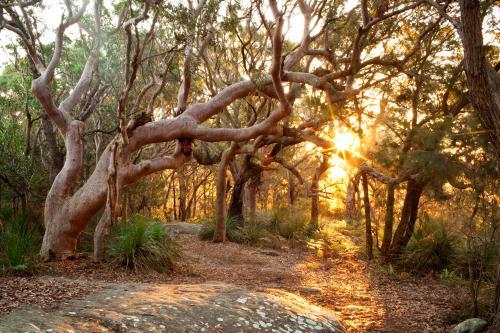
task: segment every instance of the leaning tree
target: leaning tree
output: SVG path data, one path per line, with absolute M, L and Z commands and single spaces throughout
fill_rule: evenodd
M 83 0 L 78 8 L 70 1 L 65 1 L 65 13 L 57 27 L 54 45 L 43 45 L 34 9 L 41 7 L 40 0 L 22 2 L 0 1 L 0 28 L 16 33 L 28 57 L 33 78 L 31 91 L 41 105 L 48 127 L 54 125 L 64 143 L 64 163 L 58 163 L 61 153 L 53 144 L 54 178 L 46 199 L 44 215 L 45 231 L 41 252 L 44 258 L 63 258 L 74 254 L 80 233 L 100 211 L 104 211 L 95 231 L 95 254 L 99 258 L 102 248 L 102 239 L 113 220 L 120 214 L 117 200 L 123 188 L 150 174 L 167 169 L 176 169 L 191 159 L 193 139 L 208 142 L 232 142 L 221 163 L 237 153 L 254 153 L 263 139 L 280 144 L 284 137 L 300 137 L 302 141 L 322 142 L 308 123 L 290 129 L 286 123 L 293 113 L 290 95 L 293 85 L 301 85 L 323 92 L 323 97 L 330 109 L 339 112 L 335 105 L 358 93 L 353 87 L 355 79 L 374 66 L 403 67 L 404 61 L 396 56 L 371 56 L 369 50 L 377 40 L 374 28 L 386 22 L 397 22 L 397 17 L 408 13 L 422 5 L 423 1 L 406 1 L 389 6 L 369 7 L 366 0 L 348 12 L 342 11 L 342 3 L 329 4 L 325 1 L 305 1 L 287 2 L 279 9 L 275 1 L 269 1 L 268 11 L 260 0 L 247 3 L 260 14 L 249 23 L 260 28 L 250 46 L 240 39 L 241 49 L 250 56 L 260 58 L 262 66 L 238 71 L 225 71 L 218 58 L 215 36 L 234 26 L 234 22 L 224 19 L 223 13 L 234 7 L 230 1 L 223 6 L 214 0 L 175 6 L 161 1 L 127 1 L 116 7 L 117 13 L 103 9 L 100 0 L 94 1 L 92 14 L 86 15 L 89 0 Z M 111 110 L 106 115 L 108 122 L 117 124 L 107 145 L 96 153 L 95 167 L 86 175 L 83 156 L 89 148 L 85 143 L 85 130 L 97 109 L 104 104 Z M 61 60 L 68 46 L 67 30 L 76 25 L 87 48 L 85 63 L 73 85 L 60 69 Z M 269 98 L 270 109 L 240 127 L 227 126 L 221 119 L 233 110 L 232 105 L 246 98 L 260 97 Z M 304 18 L 303 38 L 296 46 L 284 41 L 282 29 L 286 16 L 293 11 L 299 12 Z M 327 64 L 321 71 L 310 71 L 308 64 L 319 58 Z M 201 73 L 212 77 L 206 85 L 196 76 Z M 145 159 L 141 151 L 155 146 Z M 352 28 L 341 35 L 335 32 L 345 27 Z M 169 97 L 168 109 L 162 99 L 165 95 Z M 175 148 L 168 150 L 168 142 L 175 142 Z M 48 129 L 47 140 L 55 140 Z M 390 25 L 381 31 L 391 34 Z M 258 53 L 249 52 L 249 47 L 259 49 Z M 245 67 L 237 61 L 230 66 Z M 221 201 L 219 212 L 226 211 Z M 160 116 L 157 111 L 166 109 Z M 338 10 L 327 10 L 331 6 Z

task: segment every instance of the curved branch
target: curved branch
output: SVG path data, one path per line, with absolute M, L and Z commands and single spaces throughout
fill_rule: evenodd
M 155 158 L 150 160 L 143 160 L 137 164 L 127 166 L 123 171 L 120 171 L 121 183 L 123 185 L 130 184 L 145 176 L 149 175 L 156 172 L 168 169 L 176 169 L 191 159 L 187 157 L 179 151 L 170 156 L 160 157 Z

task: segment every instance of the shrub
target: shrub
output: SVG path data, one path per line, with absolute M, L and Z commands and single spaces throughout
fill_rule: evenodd
M 232 242 L 239 243 L 244 243 L 245 241 L 245 236 L 242 228 L 238 226 L 236 219 L 230 217 L 227 219 L 226 226 L 226 231 L 227 239 Z
M 164 272 L 173 269 L 175 261 L 181 256 L 180 248 L 176 242 L 168 236 L 166 230 L 162 224 L 158 222 L 151 222 L 147 218 L 140 216 L 135 216 L 127 222 L 118 224 L 113 228 L 109 249 L 110 255 L 120 264 L 133 269 L 152 270 L 159 272 Z
M 28 214 L 21 216 L 13 216 L 10 213 L 0 226 L 0 265 L 3 269 L 17 271 L 27 271 L 33 268 L 34 257 L 40 247 L 42 236 L 40 222 L 35 218 Z
M 358 247 L 352 240 L 350 236 L 343 234 L 347 230 L 341 226 L 345 223 L 338 221 L 333 221 L 320 227 L 320 229 L 312 233 L 306 244 L 310 248 L 315 250 L 318 257 L 324 259 L 332 257 L 339 257 L 347 255 L 349 253 L 358 253 Z
M 266 246 L 274 246 L 279 242 L 280 236 L 289 239 L 293 238 L 298 239 L 303 237 L 307 232 L 308 219 L 303 211 L 295 209 L 290 209 L 278 208 L 272 212 L 270 216 L 260 216 L 256 218 L 247 219 L 242 228 L 237 224 L 235 220 L 229 217 L 226 223 L 226 236 L 229 241 L 238 243 L 253 244 L 260 244 Z M 200 240 L 212 241 L 215 230 L 215 220 L 212 219 L 205 222 L 198 236 Z
M 228 218 L 226 222 L 226 237 L 228 241 L 239 243 L 244 243 L 245 239 L 243 230 L 237 225 L 234 219 Z M 200 240 L 211 241 L 213 238 L 215 231 L 215 219 L 210 219 L 205 222 L 198 235 Z
M 401 262 L 403 266 L 415 272 L 420 272 L 424 273 L 431 272 L 439 272 L 448 267 L 455 256 L 456 250 L 457 237 L 448 233 L 445 228 L 444 221 L 434 221 L 430 220 L 415 231 L 412 239 L 403 253 L 401 257 Z
M 306 230 L 307 232 L 308 218 L 304 210 L 298 209 L 293 207 L 288 209 L 280 208 L 273 211 L 270 221 L 271 229 L 278 234 L 283 237 L 289 239 L 301 237 Z
M 456 273 L 445 268 L 442 271 L 440 274 L 440 279 L 443 281 L 451 283 L 456 283 L 463 282 L 463 279 L 458 275 Z
M 250 244 L 258 244 L 264 242 L 269 243 L 271 239 L 271 235 L 269 231 L 269 224 L 264 221 L 262 221 L 255 219 L 250 219 L 246 221 L 242 231 L 243 233 L 244 242 Z
M 204 241 L 208 241 L 212 240 L 215 232 L 215 222 L 214 220 L 210 220 L 205 222 L 199 232 L 198 237 L 199 239 Z
M 497 254 L 498 250 L 494 241 L 480 241 L 476 237 L 471 243 L 470 253 L 467 249 L 466 240 L 457 249 L 452 266 L 455 272 L 469 279 L 470 272 L 473 274 L 472 278 L 476 280 L 479 276 L 483 279 L 492 281 L 495 279 Z M 472 273 L 469 269 L 469 260 L 472 264 Z
M 1 221 L 8 221 L 12 220 L 13 216 L 14 216 L 12 208 L 8 207 L 7 207 L 0 210 L 0 224 L 0 226 L 2 222 Z
M 272 211 L 270 219 L 270 225 L 273 230 L 278 231 L 280 223 L 285 219 L 286 209 L 282 208 L 277 208 Z

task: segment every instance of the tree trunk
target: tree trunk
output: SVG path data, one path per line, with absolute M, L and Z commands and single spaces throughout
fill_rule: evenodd
M 287 172 L 288 178 L 288 190 L 289 202 L 291 206 L 293 206 L 296 200 L 296 186 L 294 179 L 294 175 L 292 174 L 293 173 L 289 171 Z
M 492 311 L 494 314 L 491 327 L 500 327 L 500 256 L 497 255 L 496 273 L 495 286 L 495 291 Z
M 122 208 L 122 212 L 124 221 L 128 221 L 130 216 L 129 209 L 130 195 L 130 191 L 127 189 L 125 189 L 123 197 Z
M 94 232 L 94 238 L 93 243 L 94 247 L 93 252 L 94 250 L 93 260 L 96 262 L 100 262 L 104 259 L 105 255 L 105 240 L 109 233 L 109 228 L 112 222 L 111 211 L 108 205 L 107 205 L 98 223 Z
M 483 44 L 481 4 L 479 0 L 459 0 L 461 16 L 461 35 L 464 52 L 464 66 L 467 78 L 470 99 L 485 130 L 488 131 L 489 138 L 493 145 L 496 151 L 497 157 L 500 157 L 500 77 L 485 56 L 485 49 Z
M 266 211 L 267 210 L 269 209 L 269 184 L 266 182 L 265 181 L 259 193 L 260 199 L 261 204 L 262 202 L 262 209 Z
M 349 184 L 347 188 L 346 195 L 346 202 L 345 207 L 344 218 L 347 224 L 351 224 L 357 218 L 356 205 L 356 192 L 358 192 L 358 188 L 360 176 L 358 172 L 353 178 L 349 180 Z
M 83 160 L 83 143 L 81 139 L 81 131 L 83 128 L 83 123 L 79 121 L 72 121 L 64 138 L 67 153 L 65 161 L 61 170 L 55 178 L 46 198 L 44 217 L 45 232 L 41 247 L 40 254 L 43 259 L 48 260 L 55 256 L 57 258 L 63 258 L 73 256 L 76 250 L 76 246 L 78 238 L 81 232 L 90 220 L 91 216 L 76 216 L 70 204 L 69 196 L 72 185 L 78 176 L 82 166 Z M 93 208 L 91 204 L 89 208 Z
M 177 201 L 176 190 L 175 177 L 174 175 L 173 188 L 173 208 L 174 220 L 177 220 L 177 210 L 176 199 Z
M 24 155 L 27 156 L 31 154 L 32 145 L 31 142 L 31 133 L 33 124 L 33 120 L 30 112 L 29 111 L 29 98 L 28 95 L 25 99 L 25 107 L 26 123 L 26 127 L 25 136 L 26 142 L 25 146 Z
M 389 252 L 390 261 L 392 260 L 400 255 L 408 243 L 413 233 L 414 227 L 418 216 L 419 202 L 423 189 L 423 185 L 411 179 L 407 184 L 407 188 L 400 221 L 395 233 Z
M 197 204 L 197 194 L 198 190 L 201 185 L 206 183 L 206 180 L 210 174 L 211 173 L 208 173 L 200 180 L 196 183 L 195 182 L 194 184 L 195 180 L 193 176 L 193 186 L 191 198 L 189 200 L 187 204 L 187 218 L 195 217 Z
M 256 211 L 256 200 L 258 188 L 256 186 L 250 185 L 249 187 L 248 185 L 249 197 L 249 214 L 251 217 L 255 217 Z
M 469 289 L 470 289 L 473 306 L 473 315 L 474 317 L 478 316 L 479 310 L 478 302 L 479 290 L 481 280 L 480 276 L 476 278 L 476 274 L 474 274 L 474 264 L 471 257 L 472 255 L 472 240 L 470 236 L 467 236 L 467 248 L 466 246 L 467 252 L 467 258 L 469 278 Z
M 244 223 L 244 218 L 243 213 L 244 209 L 243 205 L 244 205 L 243 195 L 245 186 L 249 181 L 258 183 L 260 180 L 260 173 L 262 172 L 262 168 L 258 165 L 252 163 L 250 155 L 244 156 L 240 170 L 235 177 L 235 183 L 233 188 L 232 193 L 228 214 L 233 220 L 235 224 L 242 227 Z
M 329 165 L 328 164 L 328 157 L 323 154 L 322 161 L 316 169 L 311 184 L 311 215 L 310 224 L 315 230 L 319 229 L 319 181 L 324 172 L 328 169 Z
M 61 259 L 73 257 L 75 253 L 78 239 L 80 232 L 77 233 L 72 230 L 67 218 L 63 212 L 51 218 L 49 224 L 46 217 L 46 226 L 41 249 L 40 250 L 40 254 L 43 260 Z
M 204 182 L 203 185 L 203 215 L 206 216 L 207 216 L 207 211 L 208 211 L 207 207 L 208 203 L 207 196 L 207 189 L 206 182 Z
M 249 214 L 252 218 L 255 217 L 256 213 L 256 206 L 257 196 L 259 185 L 261 182 L 262 169 L 260 172 L 252 176 L 252 177 L 248 183 L 247 181 L 247 188 L 249 196 Z
M 394 202 L 395 188 L 395 184 L 389 183 L 387 186 L 387 192 L 386 213 L 385 218 L 383 239 L 381 249 L 382 254 L 385 256 L 387 255 L 392 239 L 393 226 L 394 214 Z
M 46 113 L 42 113 L 42 119 L 43 131 L 45 136 L 48 149 L 50 157 L 50 181 L 52 182 L 61 170 L 63 166 L 64 162 L 64 153 L 60 149 L 57 144 L 56 137 L 52 123 L 49 117 Z
M 364 202 L 365 220 L 365 225 L 366 247 L 367 255 L 369 260 L 373 260 L 373 242 L 371 226 L 371 208 L 370 204 L 369 197 L 368 181 L 366 173 L 362 173 L 363 198 Z
M 196 219 L 197 207 L 197 189 L 196 189 L 193 194 L 192 209 L 189 209 L 190 213 L 190 218 Z
M 237 226 L 243 226 L 244 222 L 243 211 L 243 194 L 246 181 L 243 176 L 237 178 L 233 188 L 229 207 L 228 211 L 228 215 Z
M 214 233 L 213 242 L 224 242 L 226 239 L 226 192 L 227 188 L 226 183 L 226 178 L 228 166 L 229 163 L 233 157 L 238 144 L 233 142 L 230 147 L 223 153 L 219 167 L 217 175 L 216 186 L 216 224 Z
M 111 147 L 111 156 L 108 169 L 108 186 L 106 207 L 98 223 L 94 232 L 94 261 L 99 262 L 103 260 L 105 255 L 105 247 L 104 243 L 108 235 L 109 235 L 110 227 L 115 221 L 115 220 L 118 215 L 118 204 L 120 195 L 119 190 L 120 186 L 117 182 L 117 174 L 118 166 L 119 144 L 115 141 Z
M 187 186 L 186 181 L 185 170 L 183 167 L 179 172 L 179 195 L 178 200 L 179 212 L 178 217 L 179 215 L 179 220 L 183 221 L 187 220 L 187 207 L 186 203 L 187 195 Z

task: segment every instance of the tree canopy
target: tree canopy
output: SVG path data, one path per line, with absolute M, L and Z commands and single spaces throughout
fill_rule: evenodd
M 399 260 L 418 240 L 413 234 L 434 221 L 445 219 L 447 228 L 464 231 L 461 236 L 471 246 L 479 238 L 498 244 L 498 178 L 500 147 L 499 10 L 495 1 L 373 0 L 281 0 L 175 1 L 145 0 L 51 2 L 0 0 L 0 37 L 5 59 L 0 76 L 0 202 L 16 211 L 31 212 L 43 217 L 45 230 L 40 253 L 46 260 L 74 256 L 82 231 L 92 229 L 94 258 L 101 261 L 110 227 L 142 212 L 166 220 L 193 220 L 214 217 L 213 241 L 224 242 L 232 224 L 242 228 L 264 210 L 300 207 L 308 211 L 309 233 L 321 228 L 323 219 L 329 218 L 355 224 L 363 220 L 367 257 L 372 258 L 376 249 L 385 263 Z

